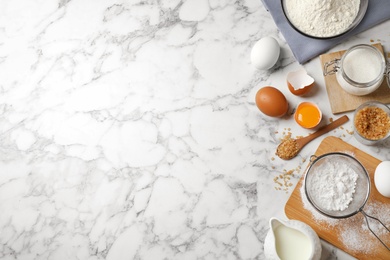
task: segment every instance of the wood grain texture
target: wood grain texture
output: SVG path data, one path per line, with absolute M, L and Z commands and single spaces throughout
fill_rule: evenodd
M 379 101 L 386 104 L 390 103 L 390 90 L 388 86 L 385 78 L 381 85 L 377 90 L 370 94 L 365 96 L 355 96 L 348 93 L 343 90 L 339 84 L 336 78 L 336 74 L 324 76 L 326 88 L 331 108 L 333 114 L 348 112 L 354 110 L 361 104 L 365 102 L 374 100 Z M 324 72 L 324 64 L 335 59 L 340 59 L 346 50 L 320 55 L 320 60 L 322 69 Z M 377 48 L 384 54 L 383 48 L 381 44 L 377 43 L 372 45 Z
M 390 259 L 390 253 L 374 236 L 368 229 L 362 213 L 358 213 L 350 218 L 342 219 L 334 219 L 323 216 L 316 212 L 314 208 L 308 204 L 305 195 L 301 195 L 301 188 L 303 183 L 304 175 L 303 175 L 295 188 L 286 204 L 285 209 L 286 216 L 290 219 L 300 220 L 311 226 L 321 238 L 325 240 L 351 255 L 359 259 Z M 381 161 L 362 151 L 355 147 L 350 145 L 338 138 L 330 136 L 325 138 L 321 143 L 315 153 L 318 156 L 322 154 L 333 152 L 342 152 L 350 154 L 360 161 L 370 175 L 371 181 L 371 190 L 369 198 L 364 208 L 365 211 L 379 205 L 382 210 L 390 210 L 390 199 L 386 198 L 379 194 L 374 185 L 374 173 L 377 166 Z M 390 246 L 390 233 L 384 232 L 385 228 L 379 229 L 380 237 Z M 385 223 L 389 228 L 389 223 Z

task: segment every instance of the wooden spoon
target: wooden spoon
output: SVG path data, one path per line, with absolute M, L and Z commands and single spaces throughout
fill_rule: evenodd
M 347 115 L 345 115 L 330 123 L 320 128 L 315 132 L 305 137 L 296 139 L 292 139 L 292 138 L 282 141 L 277 148 L 276 153 L 281 159 L 288 160 L 293 158 L 297 156 L 300 150 L 307 144 L 314 139 L 340 126 L 348 121 L 349 119 Z

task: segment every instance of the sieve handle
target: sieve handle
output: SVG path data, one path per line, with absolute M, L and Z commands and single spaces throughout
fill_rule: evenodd
M 371 216 L 366 213 L 361 209 L 360 212 L 364 215 L 368 228 L 381 243 L 390 251 L 390 250 L 389 246 L 386 245 L 372 229 L 371 229 L 368 218 L 370 218 L 374 220 L 379 222 L 388 232 L 390 232 L 389 228 L 386 227 L 382 221 L 381 221 L 377 218 Z

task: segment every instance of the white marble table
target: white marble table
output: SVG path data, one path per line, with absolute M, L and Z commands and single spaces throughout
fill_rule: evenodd
M 296 159 L 286 162 L 274 157 L 275 149 L 285 129 L 290 128 L 294 135 L 306 135 L 311 132 L 298 127 L 292 118 L 274 119 L 262 115 L 254 104 L 254 95 L 260 87 L 267 85 L 278 86 L 287 97 L 292 109 L 301 99 L 290 94 L 285 84 L 285 74 L 300 67 L 260 0 L 234 1 L 213 0 L 127 1 L 91 1 L 3 0 L 0 4 L 0 259 L 264 259 L 263 244 L 268 228 L 269 218 L 273 216 L 284 218 L 284 205 L 307 164 L 304 160 L 314 152 L 321 138 L 308 145 Z M 257 72 L 250 63 L 250 51 L 254 43 L 263 36 L 274 36 L 282 47 L 281 60 L 274 70 Z M 338 45 L 333 50 L 344 49 L 358 43 L 380 42 L 390 51 L 389 21 Z M 332 117 L 319 62 L 318 57 L 303 66 L 317 81 L 317 91 L 310 99 L 320 106 L 326 118 Z M 274 177 L 288 170 L 299 168 L 290 182 L 294 185 L 286 191 L 275 189 Z M 359 147 L 382 160 L 390 159 L 388 148 Z M 350 258 L 328 245 L 324 250 L 323 259 Z M 359 145 L 353 137 L 339 129 L 331 133 L 355 145 Z M 352 129 L 350 122 L 344 128 Z

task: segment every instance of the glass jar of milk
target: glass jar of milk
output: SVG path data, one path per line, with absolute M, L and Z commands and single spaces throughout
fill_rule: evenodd
M 386 62 L 383 54 L 376 48 L 370 45 L 360 44 L 361 45 L 356 45 L 350 48 L 342 55 L 341 59 L 336 59 L 324 64 L 324 76 L 335 74 L 339 85 L 347 92 L 352 95 L 361 96 L 369 94 L 375 91 L 382 83 L 386 74 L 390 74 L 388 70 L 386 73 Z

